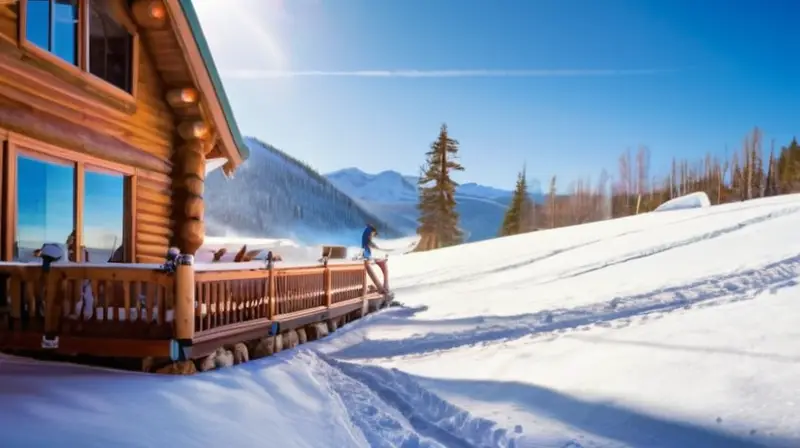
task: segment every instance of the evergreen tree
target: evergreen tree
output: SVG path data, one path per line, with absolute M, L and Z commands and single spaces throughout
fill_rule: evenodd
M 417 233 L 422 237 L 418 246 L 418 250 L 426 250 L 455 245 L 461 243 L 464 235 L 459 227 L 459 215 L 456 209 L 455 191 L 458 184 L 451 179 L 450 175 L 451 171 L 464 171 L 463 166 L 457 161 L 458 143 L 455 139 L 449 138 L 447 124 L 442 124 L 439 136 L 431 145 L 430 149 L 426 154 L 427 159 L 418 182 L 419 198 L 419 213 Z
M 800 191 L 800 145 L 795 137 L 788 146 L 782 148 L 777 163 L 778 188 L 781 194 L 794 193 Z
M 505 214 L 502 226 L 499 232 L 500 236 L 506 236 L 513 235 L 530 231 L 531 224 L 530 220 L 532 209 L 532 204 L 527 190 L 526 171 L 525 166 L 518 176 L 511 202 Z

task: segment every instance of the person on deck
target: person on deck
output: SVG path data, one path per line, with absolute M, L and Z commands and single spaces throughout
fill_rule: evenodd
M 377 236 L 378 232 L 372 224 L 368 224 L 362 234 L 361 245 L 363 251 L 363 255 L 364 259 L 371 259 L 372 255 L 371 253 L 371 249 L 380 249 L 372 240 L 374 236 Z

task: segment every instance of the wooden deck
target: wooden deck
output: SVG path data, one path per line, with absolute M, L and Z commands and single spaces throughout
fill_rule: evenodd
M 172 272 L 158 265 L 130 264 L 53 264 L 47 273 L 40 264 L 17 263 L 0 263 L 0 351 L 34 354 L 83 355 L 101 357 L 152 359 L 174 362 L 201 360 L 221 348 L 239 344 L 254 344 L 263 339 L 306 329 L 313 325 L 326 324 L 334 328 L 387 304 L 391 295 L 388 291 L 388 270 L 384 262 L 377 264 L 383 275 L 383 284 L 374 284 L 374 267 L 364 263 L 328 264 L 316 266 L 269 268 L 248 262 L 245 267 L 230 263 L 179 266 Z

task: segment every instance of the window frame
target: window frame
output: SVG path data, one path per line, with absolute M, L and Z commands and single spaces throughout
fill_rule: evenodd
M 78 23 L 77 64 L 72 64 L 62 59 L 48 50 L 42 48 L 27 39 L 27 12 L 28 0 L 18 0 L 18 42 L 20 48 L 36 58 L 58 67 L 73 76 L 83 80 L 91 87 L 125 102 L 134 103 L 138 93 L 139 71 L 140 39 L 138 29 L 129 15 L 129 11 L 124 0 L 93 0 L 98 1 L 116 2 L 116 8 L 124 8 L 120 23 L 130 34 L 132 39 L 131 46 L 130 76 L 131 88 L 130 92 L 116 86 L 93 74 L 89 71 L 88 46 L 89 42 L 90 0 L 78 0 Z
M 83 246 L 83 230 L 85 186 L 85 173 L 87 165 L 98 171 L 103 171 L 123 176 L 123 244 L 125 248 L 124 263 L 133 263 L 136 259 L 134 239 L 135 233 L 135 217 L 132 206 L 137 174 L 135 168 L 100 159 L 45 143 L 19 134 L 9 133 L 3 148 L 4 156 L 0 165 L 1 177 L 5 181 L 2 208 L 5 231 L 0 259 L 5 262 L 13 261 L 13 248 L 17 233 L 17 217 L 18 213 L 17 194 L 18 177 L 17 172 L 17 156 L 21 155 L 41 161 L 71 165 L 74 169 L 73 186 L 73 223 L 75 230 L 75 243 L 78 248 Z M 76 262 L 81 263 L 84 257 L 83 251 L 76 250 Z

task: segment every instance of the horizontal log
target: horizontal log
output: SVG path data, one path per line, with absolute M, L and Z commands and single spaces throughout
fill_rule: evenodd
M 112 161 L 126 165 L 158 172 L 167 173 L 171 172 L 171 164 L 107 135 L 103 135 L 65 120 L 33 109 L 29 106 L 18 104 L 11 105 L 7 102 L 1 102 L 0 107 L 0 125 L 8 129 L 58 146 L 83 152 L 98 158 Z
M 162 225 L 151 224 L 151 223 L 139 221 L 137 224 L 137 234 L 148 234 L 160 236 L 165 237 L 168 239 L 172 237 L 172 231 L 168 226 Z
M 168 247 L 170 242 L 170 238 L 169 237 L 153 234 L 142 232 L 140 228 L 137 228 L 137 236 L 136 234 L 137 243 L 145 244 L 156 245 L 163 247 Z
M 171 207 L 163 205 L 152 203 L 142 200 L 137 200 L 136 207 L 137 212 L 142 212 L 158 216 L 170 216 L 172 212 Z
M 166 98 L 169 105 L 174 108 L 182 108 L 196 104 L 199 100 L 199 92 L 193 87 L 185 87 L 168 90 Z
M 182 122 L 178 126 L 178 134 L 185 140 L 202 140 L 209 136 L 210 132 L 210 126 L 202 120 L 187 120 Z
M 169 214 L 156 214 L 138 211 L 136 215 L 137 225 L 138 226 L 144 223 L 155 225 L 163 226 L 168 228 L 172 228 L 174 222 Z
M 166 8 L 161 0 L 135 0 L 131 6 L 131 11 L 135 22 L 140 26 L 147 29 L 164 29 L 168 24 Z
M 137 241 L 136 245 L 136 251 L 139 257 L 144 256 L 157 257 L 160 261 L 164 263 L 169 246 L 154 245 L 152 244 L 138 243 Z

